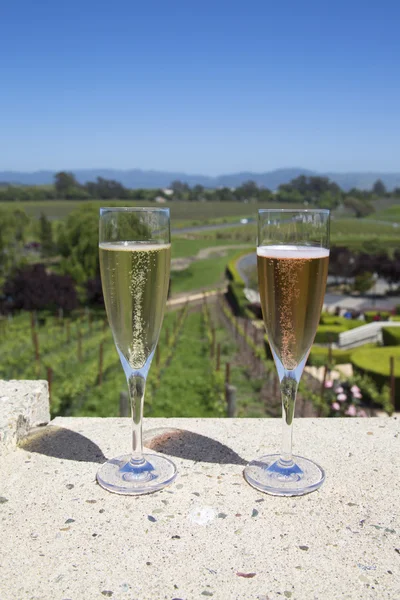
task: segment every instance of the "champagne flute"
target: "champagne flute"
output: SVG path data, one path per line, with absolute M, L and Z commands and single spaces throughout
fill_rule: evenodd
M 169 209 L 147 208 L 121 208 L 100 208 L 99 239 L 99 249 L 102 286 L 108 320 L 111 327 L 115 343 L 127 381 L 131 403 L 132 419 L 132 454 L 112 459 L 102 465 L 97 474 L 97 480 L 103 488 L 119 494 L 136 495 L 154 492 L 171 483 L 176 478 L 176 467 L 168 458 L 155 454 L 143 454 L 142 435 L 142 414 L 146 380 L 161 330 L 169 284 L 171 246 Z
M 258 242 L 257 255 L 258 277 L 262 311 L 269 342 L 279 377 L 282 402 L 282 421 L 283 425 L 281 454 L 266 455 L 248 464 L 244 471 L 245 478 L 250 485 L 262 491 L 275 495 L 293 496 L 306 494 L 321 486 L 325 478 L 324 469 L 307 458 L 292 455 L 292 431 L 297 388 L 315 336 L 324 299 L 329 259 L 329 210 L 258 210 Z

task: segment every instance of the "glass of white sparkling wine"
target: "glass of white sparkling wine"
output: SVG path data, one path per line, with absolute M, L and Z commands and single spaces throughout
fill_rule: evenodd
M 264 322 L 279 378 L 282 401 L 282 421 L 283 429 L 281 454 L 267 455 L 253 461 L 246 466 L 244 474 L 249 484 L 262 491 L 275 495 L 293 496 L 306 494 L 320 487 L 325 479 L 324 469 L 309 459 L 292 455 L 292 431 L 297 388 L 316 333 L 324 298 L 329 263 L 329 210 L 258 210 L 258 237 L 257 258 L 259 289 Z
M 112 459 L 102 465 L 97 474 L 98 483 L 106 489 L 119 494 L 138 495 L 156 491 L 171 483 L 176 478 L 176 467 L 168 458 L 155 454 L 143 454 L 142 437 L 142 414 L 146 380 L 160 334 L 168 292 L 170 271 L 170 222 L 169 209 L 147 208 L 121 208 L 100 208 L 99 244 L 100 264 L 103 293 L 108 319 L 123 369 L 127 380 L 132 410 L 132 454 Z

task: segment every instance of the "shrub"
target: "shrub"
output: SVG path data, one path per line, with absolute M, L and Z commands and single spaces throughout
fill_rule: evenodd
M 390 371 L 390 357 L 394 356 L 395 362 L 395 409 L 400 411 L 400 370 L 399 366 L 400 352 L 400 347 L 394 346 L 380 348 L 376 346 L 366 345 L 353 351 L 351 356 L 351 360 L 355 373 L 366 375 L 371 378 L 381 391 L 389 383 Z
M 313 346 L 311 350 L 309 355 L 307 364 L 311 366 L 323 366 L 327 364 L 329 355 L 329 349 L 326 347 L 317 346 Z M 351 355 L 353 350 L 332 349 L 332 360 L 333 364 L 346 364 L 351 362 Z
M 16 272 L 13 277 L 8 280 L 4 286 L 4 296 L 8 299 L 7 306 L 12 310 L 54 310 L 58 308 L 68 311 L 74 310 L 78 305 L 78 300 L 74 284 L 72 278 L 68 276 L 59 275 L 52 273 L 48 273 L 43 264 L 37 264 L 23 268 Z
M 317 332 L 314 341 L 316 343 L 322 344 L 337 343 L 339 334 L 344 332 L 348 330 L 345 326 L 341 325 L 320 325 L 317 330 Z
M 374 321 L 376 316 L 380 316 L 380 320 L 385 321 L 389 319 L 390 315 L 390 313 L 386 311 L 366 311 L 364 314 L 366 324 Z
M 399 346 L 400 344 L 400 327 L 384 327 L 383 329 L 382 327 L 383 345 L 386 346 Z

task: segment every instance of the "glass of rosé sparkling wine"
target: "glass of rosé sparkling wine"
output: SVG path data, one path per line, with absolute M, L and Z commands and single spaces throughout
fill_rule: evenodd
M 297 388 L 313 342 L 319 321 L 324 298 L 329 263 L 329 236 L 330 214 L 328 210 L 268 210 L 258 211 L 258 229 L 257 262 L 260 297 L 264 323 L 279 379 L 282 402 L 282 446 L 280 454 L 265 455 L 249 463 L 244 470 L 244 477 L 250 485 L 261 491 L 280 496 L 293 496 L 306 494 L 319 488 L 325 480 L 325 472 L 319 465 L 308 459 L 292 455 L 292 432 Z

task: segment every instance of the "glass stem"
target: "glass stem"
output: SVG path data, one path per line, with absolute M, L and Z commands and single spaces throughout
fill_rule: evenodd
M 299 382 L 296 377 L 294 371 L 289 371 L 285 370 L 282 378 L 280 381 L 280 386 L 282 402 L 282 447 L 280 461 L 283 464 L 288 467 L 293 465 L 292 452 L 292 436 L 294 413 L 296 397 Z
M 128 384 L 131 404 L 132 424 L 132 456 L 130 462 L 136 465 L 139 465 L 145 462 L 143 455 L 142 428 L 143 410 L 143 406 L 146 382 L 146 378 L 141 372 L 135 372 L 128 377 Z

